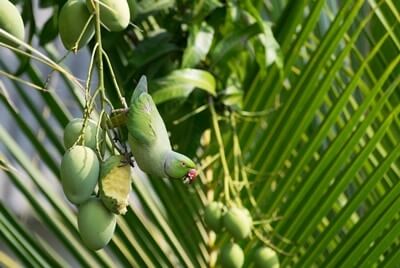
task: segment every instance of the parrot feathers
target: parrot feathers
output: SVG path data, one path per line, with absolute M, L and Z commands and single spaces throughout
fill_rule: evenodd
M 191 183 L 195 178 L 197 174 L 195 167 L 195 163 L 187 157 L 172 150 L 165 124 L 157 109 L 152 97 L 148 94 L 146 77 L 142 76 L 131 97 L 127 123 L 128 133 L 128 142 L 136 162 L 141 170 L 153 176 L 162 177 L 167 177 L 175 179 L 182 178 L 184 182 Z
M 163 121 L 151 96 L 147 92 L 147 80 L 145 76 L 142 76 L 132 96 L 128 116 L 128 125 L 127 125 L 129 134 L 139 143 L 148 145 L 157 143 L 159 145 L 163 145 L 166 149 L 170 149 L 170 143 L 167 131 Z

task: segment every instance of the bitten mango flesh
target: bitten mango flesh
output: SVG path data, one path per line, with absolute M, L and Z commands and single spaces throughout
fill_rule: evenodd
M 94 250 L 98 250 L 104 247 L 108 244 L 112 237 L 114 233 L 116 225 L 116 216 L 105 208 L 102 202 L 97 198 L 91 197 L 88 201 L 79 206 L 78 217 L 78 227 L 81 238 L 85 245 L 90 249 Z
M 62 158 L 60 174 L 61 174 L 61 183 L 65 194 L 69 201 L 77 205 L 82 203 L 89 199 L 96 186 L 98 180 L 100 167 L 97 156 L 93 150 L 84 146 L 74 146 L 67 151 Z
M 17 8 L 10 1 L 4 0 L 0 0 L 0 28 L 23 42 L 25 36 L 25 32 L 24 25 L 22 18 Z M 11 46 L 15 46 L 15 42 L 12 41 L 4 35 L 0 33 L 0 41 L 6 44 Z
M 100 12 L 100 18 L 101 22 L 106 28 L 112 32 L 118 32 L 124 30 L 129 24 L 130 19 L 130 15 L 129 6 L 127 0 L 99 0 Z M 91 13 L 93 12 L 95 4 L 95 0 L 86 0 L 87 6 Z
M 90 21 L 80 40 L 77 45 L 78 40 L 91 16 L 87 7 L 84 0 L 68 0 L 62 8 L 59 17 L 59 32 L 62 42 L 67 50 L 71 50 L 75 49 L 78 50 L 84 46 L 90 41 L 93 36 L 95 31 L 94 26 L 94 18 Z
M 112 212 L 116 214 L 125 214 L 127 210 L 129 195 L 131 188 L 131 172 L 130 165 L 123 162 L 124 157 L 120 155 L 115 155 L 108 158 L 101 166 L 99 185 L 100 193 L 100 197 L 106 207 Z

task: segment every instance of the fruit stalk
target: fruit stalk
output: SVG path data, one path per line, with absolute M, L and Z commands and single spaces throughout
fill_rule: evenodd
M 101 31 L 100 10 L 100 6 L 99 1 L 95 0 L 95 10 L 96 22 L 95 26 L 96 42 L 98 45 L 98 52 L 97 50 L 98 61 L 99 83 L 98 90 L 100 90 L 101 97 L 100 108 L 102 110 L 104 110 L 105 102 L 105 96 L 104 79 L 104 75 L 103 56 L 103 52 L 101 36 Z
M 118 97 L 124 109 L 127 109 L 128 107 L 128 106 L 124 97 L 122 96 L 121 91 L 116 80 L 114 72 L 112 67 L 111 62 L 107 54 L 103 50 L 104 54 L 104 58 L 105 58 L 109 68 L 113 82 L 117 92 Z
M 236 123 L 235 115 L 232 113 L 230 117 L 231 126 L 233 134 L 234 149 L 235 153 L 234 154 L 236 157 L 238 163 L 241 176 L 243 180 L 246 191 L 250 202 L 253 207 L 257 207 L 257 203 L 254 197 L 250 188 L 250 184 L 247 175 L 245 168 L 245 165 L 243 160 L 242 153 L 240 146 L 239 139 L 237 134 Z
M 95 16 L 96 20 L 95 23 L 95 27 L 96 43 L 98 47 L 97 53 L 98 61 L 98 68 L 99 82 L 98 87 L 95 93 L 94 94 L 93 98 L 95 98 L 96 92 L 100 92 L 100 110 L 104 112 L 107 101 L 105 93 L 104 78 L 103 54 L 103 52 L 101 34 L 101 28 L 100 9 L 100 5 L 98 0 L 94 0 L 95 2 Z M 105 132 L 102 132 L 103 139 L 102 148 L 105 148 L 106 143 L 104 142 Z M 104 150 L 99 150 L 101 148 L 98 148 L 98 150 L 99 154 L 103 156 L 104 154 L 103 155 Z M 100 123 L 102 119 L 102 115 L 99 119 Z
M 221 132 L 218 123 L 217 115 L 215 110 L 213 101 L 211 97 L 209 99 L 209 104 L 210 110 L 212 117 L 212 121 L 214 130 L 219 147 L 219 150 L 222 164 L 224 172 L 224 192 L 226 203 L 230 203 L 229 186 L 229 182 L 230 184 L 231 178 L 227 162 L 224 149 L 224 145 L 222 139 Z

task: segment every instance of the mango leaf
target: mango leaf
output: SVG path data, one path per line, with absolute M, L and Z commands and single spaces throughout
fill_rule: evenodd
M 32 40 L 35 33 L 36 25 L 36 20 L 34 14 L 33 7 L 33 3 L 30 1 L 25 1 L 22 7 L 22 11 L 21 15 L 25 25 L 27 24 L 29 25 L 28 29 L 28 35 L 27 33 L 28 38 L 27 43 L 32 43 Z M 25 72 L 28 67 L 30 63 L 30 57 L 23 56 L 19 55 L 18 57 L 21 59 L 20 64 L 18 68 L 15 72 L 15 75 L 18 76 Z
M 276 62 L 278 68 L 282 70 L 283 64 L 282 55 L 280 51 L 280 47 L 279 43 L 275 39 L 271 29 L 270 24 L 261 14 L 261 13 L 253 1 L 245 0 L 244 7 L 251 15 L 256 21 L 260 28 L 262 33 L 258 35 L 258 39 L 261 43 L 264 56 L 264 59 L 260 62 L 261 66 L 267 67 Z
M 58 8 L 57 6 L 53 9 L 53 13 L 54 15 L 47 20 L 47 21 L 44 25 L 39 35 L 39 43 L 42 47 L 48 43 L 56 38 L 58 34 L 58 16 L 55 14 L 58 14 Z
M 35 34 L 36 24 L 36 17 L 35 19 L 33 8 L 34 10 L 34 6 L 32 2 L 33 1 L 25 1 L 23 6 L 22 9 L 22 13 L 21 15 L 23 19 L 25 25 L 28 24 L 29 24 L 28 31 L 28 39 L 27 43 L 31 43 L 34 35 Z
M 264 63 L 266 67 L 272 65 L 273 63 L 277 63 L 277 67 L 282 68 L 283 66 L 283 57 L 281 52 L 279 43 L 278 43 L 273 35 L 273 33 L 269 24 L 267 23 L 263 23 L 263 33 L 258 36 L 258 38 L 262 44 L 263 45 L 264 53 Z
M 201 21 L 207 16 L 215 9 L 224 6 L 218 1 L 220 0 L 207 0 L 203 1 L 197 1 L 197 2 L 194 7 L 193 15 L 193 19 L 197 21 L 197 22 Z
M 197 69 L 181 69 L 172 72 L 168 75 L 153 82 L 151 88 L 156 89 L 152 96 L 156 104 L 160 104 L 161 103 L 172 99 L 183 98 L 187 98 L 194 89 L 198 88 L 203 90 L 214 96 L 216 91 L 216 82 L 214 76 L 211 74 L 209 72 Z
M 137 7 L 137 16 L 146 16 L 150 14 L 150 13 L 154 13 L 163 10 L 173 7 L 175 4 L 175 0 L 143 0 L 138 2 Z
M 200 25 L 195 25 L 191 27 L 187 46 L 184 52 L 183 57 L 182 64 L 182 68 L 188 68 L 196 66 L 200 61 L 204 60 L 210 49 L 213 39 L 214 33 L 214 29 L 205 22 Z
M 57 4 L 57 1 L 53 0 L 40 0 L 39 4 L 40 8 L 47 8 L 53 6 Z M 58 13 L 54 13 L 52 14 L 56 14 Z
M 240 28 L 234 31 L 230 34 L 224 38 L 219 41 L 212 50 L 211 56 L 213 64 L 215 65 L 224 60 L 238 47 L 243 48 L 243 45 L 252 37 L 256 35 L 261 32 L 258 24 L 254 23 L 244 28 Z
M 142 68 L 147 64 L 158 59 L 162 56 L 178 50 L 178 48 L 175 44 L 171 42 L 172 37 L 169 33 L 165 32 L 160 33 L 145 39 L 134 49 L 132 54 L 128 58 L 129 63 L 128 67 L 134 70 Z

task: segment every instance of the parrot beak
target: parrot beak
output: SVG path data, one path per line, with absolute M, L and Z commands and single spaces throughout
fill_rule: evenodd
M 194 169 L 190 169 L 186 176 L 185 176 L 183 181 L 184 181 L 185 184 L 189 184 L 194 183 L 192 182 L 196 179 L 197 173 L 198 172 Z

